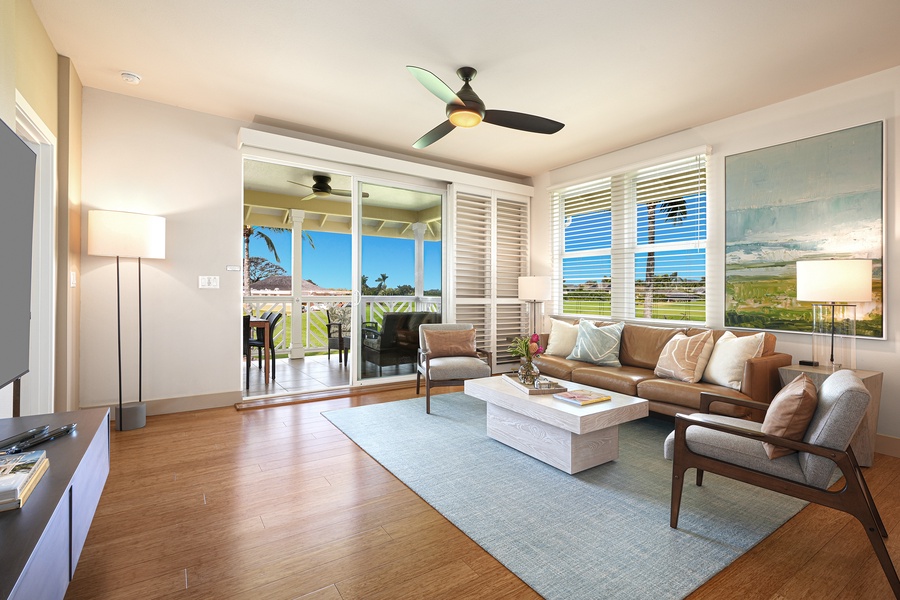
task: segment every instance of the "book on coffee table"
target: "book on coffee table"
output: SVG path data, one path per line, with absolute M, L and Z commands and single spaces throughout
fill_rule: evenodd
M 40 450 L 18 454 L 0 456 L 0 511 L 21 508 L 49 466 L 49 461 L 44 450 Z
M 611 396 L 595 391 L 583 389 L 571 390 L 565 392 L 552 394 L 554 398 L 575 404 L 581 406 L 610 400 Z

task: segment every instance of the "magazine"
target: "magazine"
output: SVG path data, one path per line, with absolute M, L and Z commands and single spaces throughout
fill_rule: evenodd
M 583 389 L 576 389 L 554 394 L 554 398 L 582 406 L 605 401 L 610 400 L 611 396 L 596 391 Z
M 0 503 L 21 500 L 23 491 L 32 480 L 40 477 L 43 473 L 43 467 L 47 460 L 45 449 L 22 453 L 0 456 Z

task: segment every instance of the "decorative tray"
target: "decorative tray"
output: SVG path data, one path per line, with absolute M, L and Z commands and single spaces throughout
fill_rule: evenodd
M 504 380 L 519 390 L 529 395 L 544 395 L 558 393 L 567 391 L 567 388 L 560 386 L 554 382 L 551 382 L 554 387 L 546 388 L 536 388 L 524 385 L 519 381 L 517 376 L 504 373 L 502 376 Z

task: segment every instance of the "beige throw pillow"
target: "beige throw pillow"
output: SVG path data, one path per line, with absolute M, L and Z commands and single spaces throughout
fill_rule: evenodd
M 444 330 L 424 329 L 424 335 L 429 357 L 432 358 L 454 356 L 473 356 L 477 358 L 475 328 L 464 330 Z
M 740 337 L 736 336 L 730 331 L 726 331 L 714 345 L 710 358 L 702 377 L 702 381 L 740 390 L 746 361 L 761 355 L 763 349 L 764 333 Z
M 544 354 L 552 356 L 559 356 L 565 358 L 571 353 L 576 343 L 578 332 L 578 324 L 571 324 L 561 321 L 555 319 L 551 319 L 551 327 L 547 347 Z
M 698 335 L 688 336 L 682 333 L 677 333 L 664 347 L 654 372 L 658 377 L 694 383 L 698 382 L 703 374 L 713 349 L 713 335 L 711 330 Z
M 802 440 L 817 407 L 817 391 L 814 383 L 806 374 L 802 373 L 778 392 L 772 401 L 760 429 L 764 433 L 798 441 Z M 763 443 L 765 450 L 770 459 L 788 455 L 796 451 L 767 443 Z

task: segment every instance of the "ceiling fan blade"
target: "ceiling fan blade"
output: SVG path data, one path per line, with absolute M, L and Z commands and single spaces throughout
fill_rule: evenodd
M 456 93 L 439 78 L 429 71 L 415 66 L 406 66 L 410 72 L 422 85 L 446 104 L 464 105 L 464 102 L 458 97 Z
M 456 128 L 449 120 L 447 120 L 431 130 L 416 141 L 413 145 L 413 148 L 422 149 L 437 141 Z
M 565 124 L 549 119 L 523 113 L 501 110 L 486 110 L 483 121 L 491 124 L 524 131 L 545 134 L 552 134 L 557 132 L 563 128 Z
M 314 193 L 312 193 L 300 199 L 300 202 L 302 202 L 316 198 L 318 196 Z
M 311 189 L 312 189 L 312 187 L 308 185 L 298 182 L 290 180 L 288 180 L 288 183 L 296 184 L 297 185 Z
M 332 189 L 331 194 L 336 196 L 349 197 L 351 196 L 351 191 L 349 190 L 342 190 Z

